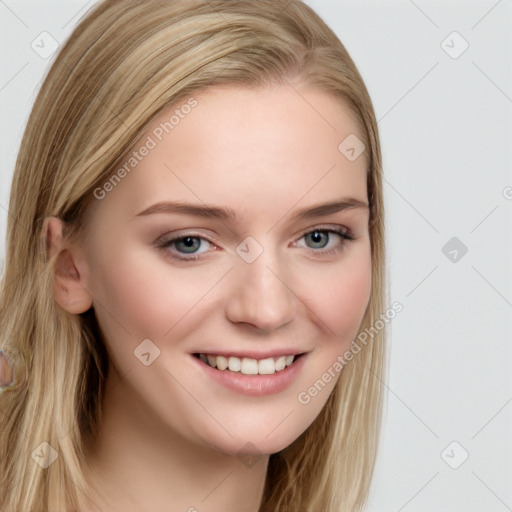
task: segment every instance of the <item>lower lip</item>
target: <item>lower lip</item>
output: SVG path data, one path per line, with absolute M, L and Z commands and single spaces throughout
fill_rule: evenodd
M 238 393 L 251 396 L 264 396 L 278 393 L 290 386 L 301 370 L 305 362 L 306 354 L 304 354 L 284 370 L 268 375 L 248 375 L 232 372 L 228 370 L 219 370 L 210 366 L 195 356 L 191 356 L 206 374 L 225 387 Z

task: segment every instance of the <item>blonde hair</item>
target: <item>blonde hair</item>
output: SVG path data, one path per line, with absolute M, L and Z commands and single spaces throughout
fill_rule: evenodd
M 0 297 L 0 348 L 8 352 L 16 364 L 16 384 L 0 392 L 0 410 L 3 426 L 0 432 L 1 509 L 5 512 L 67 512 L 82 509 L 88 485 L 83 472 L 83 458 L 102 418 L 102 397 L 109 364 L 93 311 L 73 316 L 59 307 L 53 299 L 54 258 L 46 260 L 46 241 L 41 237 L 43 219 L 52 215 L 67 221 L 69 238 L 79 234 L 84 212 L 96 189 L 108 178 L 133 144 L 158 112 L 203 89 L 220 84 L 250 87 L 297 83 L 326 91 L 346 102 L 360 123 L 366 149 L 372 261 L 372 292 L 360 331 L 373 325 L 385 308 L 384 216 L 381 177 L 381 155 L 377 125 L 370 97 L 355 65 L 336 35 L 313 10 L 299 0 L 149 0 L 100 1 L 79 24 L 51 67 L 35 102 L 20 148 L 13 179 L 8 218 L 6 262 Z M 383 329 L 347 365 L 321 413 L 303 434 L 282 452 L 271 455 L 261 512 L 331 512 L 363 510 L 367 501 L 377 452 L 383 401 L 382 381 L 385 369 L 385 339 Z M 46 468 L 34 462 L 39 454 L 33 452 L 45 441 L 58 453 L 58 459 Z

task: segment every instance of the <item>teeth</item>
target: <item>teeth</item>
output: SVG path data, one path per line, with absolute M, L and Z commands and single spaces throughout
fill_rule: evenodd
M 276 371 L 280 371 L 284 369 L 285 368 L 287 364 L 286 365 L 287 358 L 284 356 L 282 356 L 278 358 L 275 363 L 275 369 Z M 287 357 L 291 357 L 291 362 L 289 363 L 290 365 L 292 361 L 293 363 L 293 356 L 289 356 Z
M 241 368 L 241 373 L 248 375 L 253 375 L 258 374 L 259 370 L 258 363 L 255 359 L 244 358 L 242 359 Z
M 228 362 L 226 358 L 222 356 L 217 356 L 216 361 L 217 368 L 220 370 L 225 370 L 228 366 Z
M 272 358 L 268 358 L 259 361 L 258 366 L 259 370 L 259 374 L 271 374 L 275 373 L 276 369 L 274 360 Z
M 268 358 L 260 360 L 249 358 L 245 358 L 241 359 L 237 357 L 231 356 L 228 358 L 221 356 L 199 354 L 199 358 L 211 367 L 216 368 L 222 371 L 227 369 L 232 372 L 236 372 L 248 375 L 269 375 L 283 370 L 288 366 L 292 364 L 294 360 L 294 355 L 281 356 L 276 358 Z
M 234 357 L 230 357 L 228 361 L 228 366 L 230 371 L 235 372 L 236 372 L 240 371 L 241 367 L 241 362 L 239 358 Z

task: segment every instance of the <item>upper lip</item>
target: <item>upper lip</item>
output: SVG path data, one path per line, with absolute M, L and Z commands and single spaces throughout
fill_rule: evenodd
M 196 351 L 192 354 L 201 354 L 208 355 L 223 356 L 227 358 L 231 356 L 236 357 L 240 359 L 247 358 L 261 360 L 259 359 L 276 358 L 281 356 L 298 355 L 305 353 L 305 351 L 290 348 L 288 349 L 276 349 L 265 351 L 245 350 L 247 351 L 235 350 L 230 351 L 228 350 L 212 350 Z

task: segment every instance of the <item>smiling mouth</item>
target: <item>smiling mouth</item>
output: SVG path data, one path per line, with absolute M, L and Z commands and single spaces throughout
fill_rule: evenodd
M 295 363 L 297 359 L 305 354 L 289 355 L 285 355 L 277 357 L 261 359 L 259 360 L 251 358 L 240 358 L 233 356 L 226 357 L 218 355 L 198 353 L 193 355 L 209 366 L 220 371 L 225 371 L 247 375 L 269 375 L 280 372 Z

